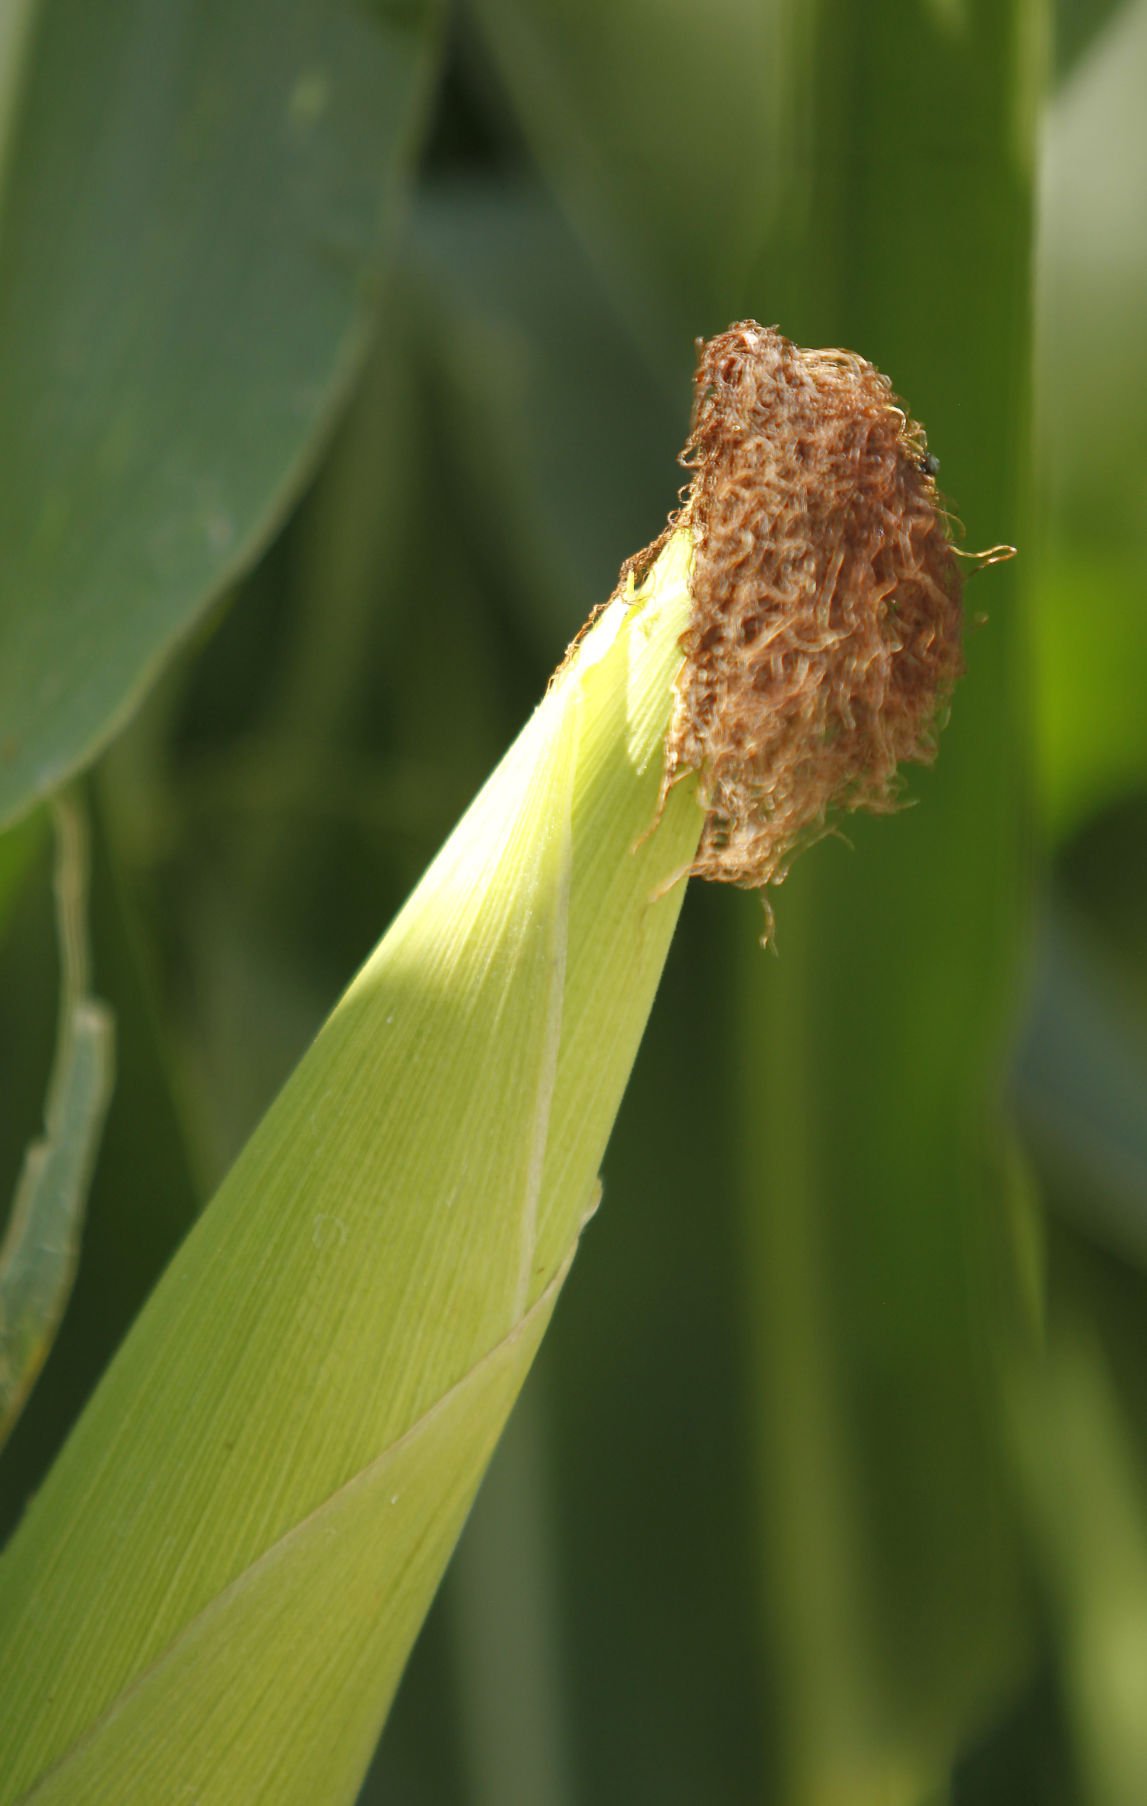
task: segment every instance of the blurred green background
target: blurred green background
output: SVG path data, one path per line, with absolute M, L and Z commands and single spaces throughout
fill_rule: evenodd
M 848 344 L 879 363 L 925 425 L 968 549 L 1012 542 L 1021 556 L 968 582 L 968 666 L 936 770 L 912 775 L 914 808 L 815 847 L 777 898 L 776 958 L 761 952 L 758 902 L 694 885 L 604 1172 L 605 1202 L 420 1643 L 362 1798 L 365 1806 L 619 1806 L 622 1801 L 845 1806 L 1135 1806 L 1147 1799 L 1147 756 L 1147 2 L 1013 0 L 468 0 L 445 15 L 424 2 L 19 0 L 0 26 L 0 1126 L 0 1171 L 13 1176 L 41 1118 L 56 1006 L 47 794 L 72 772 L 91 819 L 94 986 L 117 1016 L 117 1082 L 91 1192 L 78 1281 L 57 1344 L 0 1465 L 0 1529 L 9 1530 L 165 1260 L 338 994 L 536 700 L 570 636 L 675 503 L 695 339 L 751 314 L 805 344 Z

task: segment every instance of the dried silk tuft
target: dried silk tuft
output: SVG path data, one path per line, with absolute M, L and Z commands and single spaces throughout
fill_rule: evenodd
M 801 350 L 771 328 L 744 321 L 700 347 L 690 440 L 681 460 L 695 474 L 677 526 L 689 525 L 694 537 L 693 610 L 668 746 L 664 789 L 695 771 L 706 819 L 693 872 L 749 888 L 780 882 L 797 850 L 824 834 L 830 810 L 888 811 L 896 806 L 902 761 L 931 762 L 946 705 L 961 670 L 961 580 L 922 430 L 898 403 L 888 380 L 863 358 L 841 350 Z

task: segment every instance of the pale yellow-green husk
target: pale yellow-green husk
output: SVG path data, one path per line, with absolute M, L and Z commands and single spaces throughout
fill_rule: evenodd
M 671 538 L 637 600 L 615 602 L 599 619 L 340 1003 L 162 1281 L 0 1564 L 0 1806 L 194 1800 L 201 1806 L 351 1802 L 405 1660 L 595 1202 L 598 1168 L 658 983 L 702 821 L 691 781 L 674 789 L 656 826 L 663 748 L 689 604 L 690 539 Z

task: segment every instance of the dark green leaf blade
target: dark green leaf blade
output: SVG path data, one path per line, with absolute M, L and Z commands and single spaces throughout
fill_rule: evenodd
M 56 903 L 61 975 L 58 1041 L 45 1113 L 43 1137 L 28 1149 L 6 1233 L 0 1245 L 0 1443 L 6 1438 L 49 1351 L 73 1285 L 90 1178 L 112 1083 L 114 1031 L 110 1010 L 88 992 L 87 839 L 85 818 L 72 798 L 62 798 L 56 806 Z
M 95 10 L 76 0 L 48 0 L 32 46 L 21 111 L 10 147 L 0 243 L 0 453 L 6 476 L 0 495 L 0 821 L 15 817 L 94 751 L 126 713 L 158 663 L 220 587 L 252 558 L 306 464 L 350 373 L 394 219 L 398 177 L 407 165 L 433 42 L 434 0 L 369 7 L 304 0 L 169 5 L 166 0 L 113 0 Z

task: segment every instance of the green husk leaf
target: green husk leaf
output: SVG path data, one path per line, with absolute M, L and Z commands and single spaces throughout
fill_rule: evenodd
M 5 1712 L 11 1743 L 0 1800 L 105 1798 L 110 1776 L 124 1798 L 160 1802 L 178 1787 L 203 1803 L 269 1798 L 299 1802 L 352 1800 L 393 1687 L 596 1195 L 598 1166 L 659 979 L 702 821 L 690 780 L 674 788 L 658 818 L 664 741 L 689 605 L 690 537 L 671 538 L 637 600 L 618 599 L 595 624 L 338 1007 L 161 1282 L 0 1564 L 0 1668 L 8 1666 Z M 410 1517 L 387 1519 L 394 1493 Z
M 425 1608 L 457 1536 L 473 1490 L 549 1320 L 565 1267 L 536 1304 L 503 1340 L 393 1445 L 274 1544 L 198 1615 L 26 1800 L 99 1806 L 128 1785 L 132 1799 L 169 1798 L 173 1751 L 195 1779 L 195 1799 L 331 1799 L 332 1744 L 343 1773 L 364 1769 L 377 1739 L 379 1716 L 399 1680 L 405 1651 L 392 1635 L 393 1617 Z M 367 1595 L 376 1609 L 358 1637 L 329 1637 L 332 1601 L 348 1598 L 381 1569 L 393 1582 L 384 1594 L 371 1584 Z M 274 1685 L 267 1652 L 304 1644 L 320 1651 L 305 1692 Z

